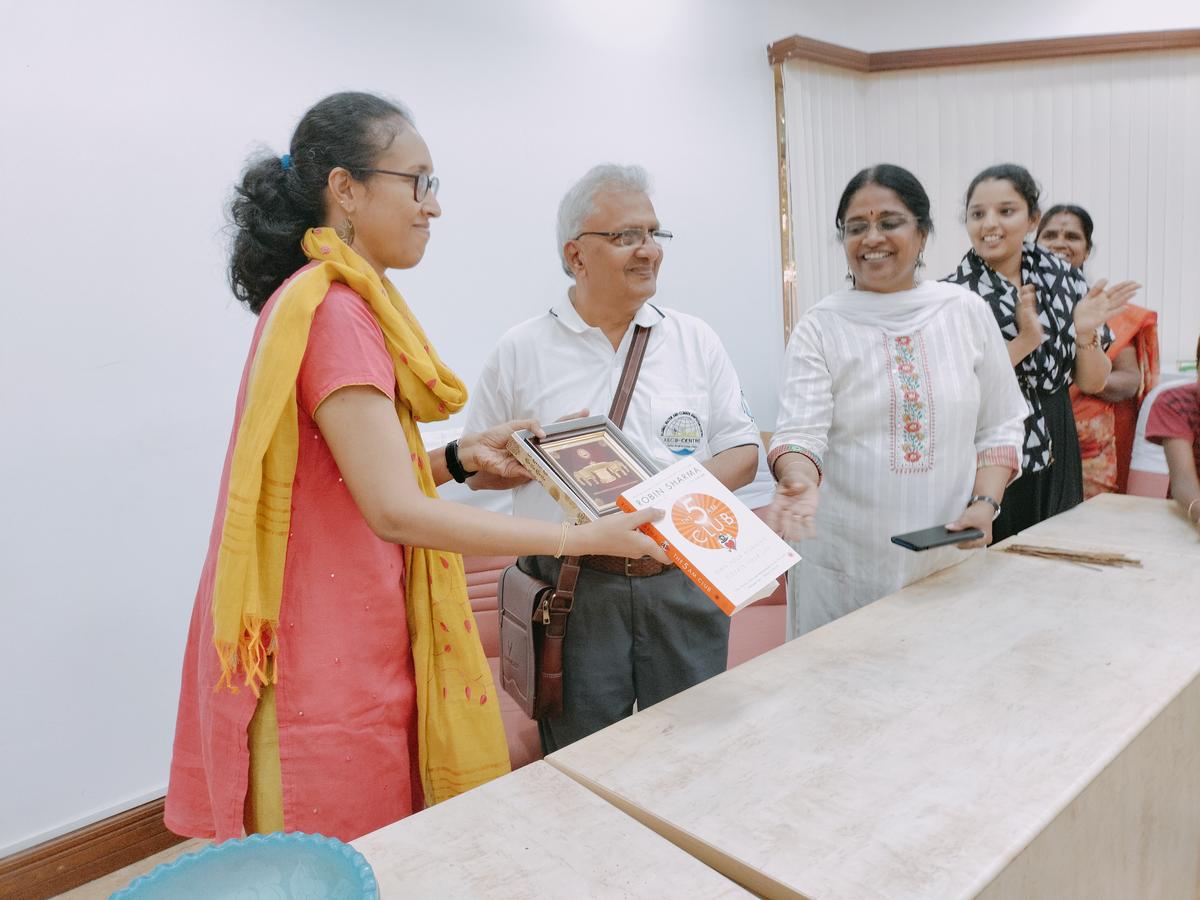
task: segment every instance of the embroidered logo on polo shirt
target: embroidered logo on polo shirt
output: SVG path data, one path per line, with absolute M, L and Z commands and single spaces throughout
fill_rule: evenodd
M 703 430 L 699 417 L 691 411 L 682 410 L 670 414 L 664 422 L 660 430 L 660 441 L 673 453 L 680 456 L 686 456 L 696 452 L 699 448 L 704 436 Z

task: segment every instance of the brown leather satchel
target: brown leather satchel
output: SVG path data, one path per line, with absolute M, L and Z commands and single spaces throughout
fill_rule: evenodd
M 567 620 L 572 608 L 580 567 L 580 557 L 564 558 L 557 584 L 553 586 L 522 571 L 514 564 L 503 572 L 498 587 L 501 685 L 531 719 L 554 717 L 563 714 L 562 662 Z M 623 424 L 648 342 L 650 329 L 639 325 L 635 330 L 608 417 L 619 427 Z

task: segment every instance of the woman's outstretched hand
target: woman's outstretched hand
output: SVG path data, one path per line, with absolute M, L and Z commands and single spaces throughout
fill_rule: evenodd
M 816 534 L 815 517 L 819 502 L 819 491 L 816 483 L 802 473 L 788 472 L 778 483 L 773 500 L 763 513 L 763 519 L 770 528 L 783 539 L 795 541 L 811 538 Z
M 666 514 L 662 509 L 648 508 L 631 513 L 612 514 L 569 530 L 565 554 L 571 556 L 588 554 L 609 555 L 634 559 L 649 556 L 661 563 L 670 564 L 671 560 L 656 542 L 638 529 L 642 525 L 657 521 Z

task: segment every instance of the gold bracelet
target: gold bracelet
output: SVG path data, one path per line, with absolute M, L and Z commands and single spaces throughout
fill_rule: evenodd
M 1200 524 L 1200 518 L 1193 523 L 1192 516 L 1192 508 L 1198 503 L 1200 503 L 1200 498 L 1192 500 L 1187 507 L 1186 516 L 1189 522 L 1195 524 Z
M 568 531 L 570 526 L 567 522 L 563 522 L 558 547 L 554 554 L 554 558 L 561 558 L 565 550 L 567 541 Z
M 1093 336 L 1091 340 L 1085 343 L 1077 343 L 1076 345 L 1078 349 L 1100 349 L 1100 339 L 1099 330 L 1093 331 Z

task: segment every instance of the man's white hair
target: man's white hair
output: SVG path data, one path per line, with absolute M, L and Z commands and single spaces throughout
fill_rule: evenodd
M 608 190 L 641 192 L 649 195 L 651 191 L 650 177 L 644 168 L 638 165 L 620 165 L 607 163 L 594 166 L 568 190 L 559 205 L 557 220 L 557 233 L 558 249 L 562 266 L 567 275 L 574 278 L 574 274 L 568 266 L 564 251 L 565 244 L 576 237 L 583 229 L 583 224 L 596 210 L 595 198 L 600 192 Z

